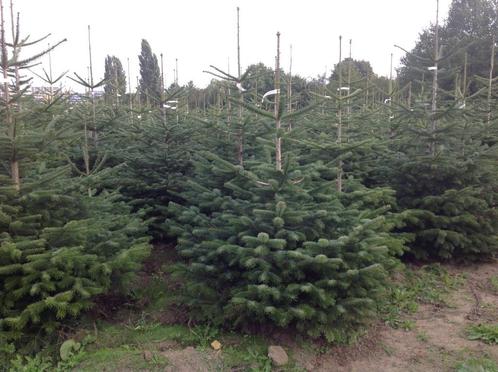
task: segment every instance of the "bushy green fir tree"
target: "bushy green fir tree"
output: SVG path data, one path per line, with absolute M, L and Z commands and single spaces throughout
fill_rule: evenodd
M 277 171 L 269 164 L 254 162 L 250 170 L 244 170 L 211 154 L 205 154 L 196 164 L 198 177 L 191 179 L 182 195 L 188 206 L 170 203 L 171 218 L 164 222 L 171 234 L 178 236 L 178 251 L 186 260 L 178 271 L 185 280 L 184 299 L 197 316 L 222 324 L 227 321 L 240 326 L 269 323 L 283 327 L 294 326 L 301 331 L 313 336 L 325 335 L 331 341 L 345 331 L 366 321 L 374 311 L 376 302 L 384 287 L 387 271 L 396 264 L 395 256 L 403 252 L 403 240 L 388 233 L 393 225 L 385 222 L 385 202 L 392 199 L 392 194 L 384 192 L 370 195 L 371 203 L 367 202 L 366 191 L 356 188 L 357 196 L 349 192 L 345 198 L 336 192 L 334 179 L 327 179 L 328 167 L 317 165 L 298 166 L 295 162 L 288 161 L 283 172 Z
M 42 336 L 54 331 L 65 318 L 76 317 L 91 306 L 94 295 L 127 289 L 127 282 L 149 253 L 149 238 L 147 234 L 147 223 L 140 212 L 131 215 L 131 208 L 121 201 L 118 194 L 105 192 L 98 182 L 103 173 L 97 174 L 104 155 L 81 145 L 83 139 L 98 143 L 98 126 L 91 126 L 93 137 L 85 124 L 84 137 L 77 121 L 69 120 L 72 111 L 57 93 L 43 104 L 32 103 L 26 96 L 29 81 L 21 76 L 18 67 L 31 62 L 30 58 L 20 63 L 17 59 L 19 50 L 13 50 L 13 58 L 7 58 L 7 47 L 22 48 L 27 39 L 15 37 L 22 44 L 13 46 L 6 42 L 2 31 L 2 73 L 17 77 L 13 83 L 3 85 L 2 116 L 0 122 L 0 329 L 1 353 L 13 353 L 15 349 L 32 351 Z M 85 159 L 92 159 L 92 172 L 83 172 Z M 2 354 L 0 363 L 6 364 Z

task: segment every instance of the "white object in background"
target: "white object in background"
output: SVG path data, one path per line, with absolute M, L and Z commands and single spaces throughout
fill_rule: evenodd
M 388 98 L 384 100 L 384 104 L 388 104 L 386 103 L 391 102 L 391 98 Z
M 339 87 L 341 88 L 337 88 L 337 91 L 341 90 L 342 91 L 348 91 L 351 89 L 348 87 Z
M 264 94 L 262 98 L 262 104 L 264 100 L 264 99 L 269 96 L 278 94 L 279 92 L 280 94 L 280 89 L 276 89 L 269 91 Z
M 245 92 L 246 90 L 247 89 L 243 88 L 241 83 L 239 81 L 238 83 L 237 81 L 236 86 L 241 92 Z
M 428 67 L 429 72 L 430 71 L 434 71 L 437 70 L 437 67 L 435 66 L 432 66 Z

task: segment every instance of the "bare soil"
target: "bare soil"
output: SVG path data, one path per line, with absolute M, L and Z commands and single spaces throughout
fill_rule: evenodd
M 366 334 L 355 345 L 330 347 L 324 343 L 317 342 L 305 345 L 289 332 L 270 332 L 270 341 L 285 348 L 291 359 L 291 368 L 278 368 L 274 371 L 293 371 L 382 372 L 454 371 L 457 364 L 471 357 L 485 357 L 498 362 L 498 345 L 489 345 L 479 341 L 472 341 L 467 338 L 466 331 L 469 325 L 483 323 L 498 324 L 498 291 L 490 283 L 490 277 L 498 277 L 498 260 L 497 262 L 470 266 L 445 266 L 446 271 L 465 277 L 464 284 L 458 289 L 451 292 L 447 297 L 446 306 L 439 305 L 421 304 L 415 314 L 405 316 L 412 326 L 410 330 L 394 329 L 383 323 L 373 324 Z M 174 342 L 165 342 L 156 349 L 169 362 L 164 371 L 194 372 L 225 371 L 223 360 L 224 356 L 223 347 L 230 347 L 230 341 L 227 337 L 221 350 L 217 351 L 182 346 Z M 157 319 L 167 324 L 174 323 L 175 314 L 165 313 L 163 319 Z M 240 367 L 231 371 L 244 371 L 246 367 Z
M 435 371 L 453 371 L 456 363 L 472 355 L 479 356 L 485 355 L 490 359 L 498 361 L 498 346 L 475 341 L 468 340 L 465 333 L 466 328 L 472 324 L 498 322 L 498 294 L 493 292 L 489 284 L 489 278 L 498 275 L 498 262 L 462 268 L 446 267 L 454 273 L 463 273 L 467 279 L 464 286 L 450 295 L 447 307 L 424 305 L 410 318 L 414 323 L 414 327 L 409 331 L 394 329 L 384 325 L 373 327 L 365 338 L 357 345 L 350 347 L 335 347 L 324 354 L 317 356 L 316 353 L 295 349 L 293 355 L 298 365 L 310 371 L 364 372 Z

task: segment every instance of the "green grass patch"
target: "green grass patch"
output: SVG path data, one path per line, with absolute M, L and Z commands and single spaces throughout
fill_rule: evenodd
M 471 357 L 465 361 L 457 364 L 455 368 L 456 372 L 498 372 L 498 364 L 493 360 L 486 357 Z
M 464 276 L 452 274 L 438 264 L 424 266 L 418 269 L 406 268 L 403 272 L 403 279 L 392 283 L 385 296 L 386 300 L 380 305 L 379 312 L 386 323 L 394 328 L 400 328 L 408 330 L 413 329 L 413 324 L 409 321 L 403 319 L 404 316 L 415 313 L 418 310 L 419 304 L 430 304 L 438 306 L 449 306 L 448 299 L 448 295 L 454 290 L 462 286 L 464 282 Z
M 488 344 L 498 344 L 498 324 L 493 325 L 491 324 L 479 324 L 470 326 L 467 330 L 467 337 L 471 340 L 479 340 L 484 342 Z
M 493 276 L 489 278 L 489 283 L 491 291 L 495 293 L 498 293 L 498 276 Z
M 198 341 L 198 337 L 191 332 L 188 327 L 181 325 L 163 325 L 156 323 L 146 323 L 138 325 L 108 324 L 104 324 L 100 327 L 98 337 L 94 347 L 108 347 L 112 348 L 127 345 L 136 347 L 147 344 L 163 341 L 175 341 L 184 346 L 197 345 Z
M 145 370 L 152 371 L 162 371 L 168 364 L 167 359 L 160 354 L 152 352 L 152 358 L 149 360 L 145 360 L 143 356 L 143 352 L 139 350 L 133 350 L 125 347 L 123 348 L 105 348 L 91 352 L 87 352 L 83 360 L 77 366 L 77 371 L 86 372 L 109 370 L 122 370 L 141 371 Z

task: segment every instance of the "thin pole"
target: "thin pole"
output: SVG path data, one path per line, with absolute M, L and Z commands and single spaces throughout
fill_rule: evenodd
M 175 61 L 175 83 L 178 87 L 178 58 L 176 58 Z
M 393 53 L 391 53 L 390 56 L 390 64 L 389 85 L 389 93 L 388 91 L 389 97 L 389 124 L 391 121 L 392 113 L 391 106 L 392 108 L 393 90 Z M 390 137 L 394 137 L 394 132 L 392 127 L 390 123 L 389 127 Z
M 489 74 L 488 95 L 487 100 L 488 106 L 487 123 L 489 126 L 489 124 L 491 120 L 491 111 L 492 91 L 493 75 L 495 56 L 495 47 L 496 39 L 495 35 L 493 35 L 492 40 L 491 54 L 490 67 Z
M 466 101 L 467 89 L 467 78 L 468 60 L 468 54 L 469 53 L 465 52 L 464 59 L 464 65 L 463 84 L 462 91 L 463 99 L 463 103 L 464 105 Z
M 238 150 L 237 156 L 239 164 L 243 167 L 244 161 L 244 130 L 242 126 L 242 110 L 243 96 L 239 91 L 239 100 L 240 102 L 238 110 L 239 122 L 238 145 Z M 240 46 L 240 9 L 241 8 L 237 7 L 237 69 L 239 82 L 241 77 L 241 69 Z
M 127 65 L 128 81 L 129 99 L 130 118 L 130 119 L 133 124 L 133 111 L 132 113 L 133 107 L 133 101 L 131 84 L 130 67 L 130 60 L 128 56 L 127 61 Z
M 51 53 L 50 42 L 48 45 L 48 50 L 49 50 L 48 54 L 49 66 L 49 74 L 50 82 L 49 93 L 50 91 L 49 103 L 53 102 L 52 101 L 53 95 L 53 75 L 52 64 Z
M 240 9 L 241 8 L 237 7 L 237 51 L 238 71 L 238 75 L 239 79 L 241 75 L 241 69 L 240 46 Z
M 0 41 L 2 58 L 2 69 L 4 82 L 3 83 L 3 98 L 6 102 L 5 109 L 6 107 L 5 118 L 8 129 L 8 135 L 13 145 L 10 159 L 11 177 L 15 188 L 18 192 L 21 186 L 20 182 L 19 165 L 17 158 L 17 154 L 15 146 L 16 132 L 15 122 L 13 118 L 8 81 L 8 76 L 7 72 L 9 67 L 8 61 L 7 44 L 5 36 L 5 29 L 4 10 L 3 1 L 0 0 Z
M 161 92 L 160 96 L 161 100 L 161 107 L 160 109 L 162 113 L 163 119 L 163 123 L 166 123 L 166 118 L 167 120 L 166 113 L 166 109 L 164 106 L 165 102 L 164 95 L 165 86 L 164 75 L 164 68 L 163 53 L 160 54 L 161 66 L 161 82 L 160 86 Z
M 290 51 L 289 70 L 289 77 L 287 93 L 288 99 L 288 104 L 287 108 L 288 112 L 291 112 L 292 110 L 292 61 L 293 63 L 292 56 L 292 45 L 290 45 Z
M 339 61 L 338 65 L 339 69 L 339 104 L 338 115 L 337 136 L 337 143 L 340 144 L 342 143 L 342 36 L 339 36 Z M 343 163 L 340 159 L 338 166 L 338 171 L 336 183 L 336 188 L 338 192 L 342 192 L 342 183 L 343 167 Z
M 280 131 L 281 127 L 280 112 L 280 32 L 277 32 L 277 50 L 275 70 L 275 83 L 276 95 L 274 108 L 274 112 L 276 123 L 276 170 L 281 172 L 282 168 L 282 163 L 281 140 Z
M 349 51 L 348 70 L 348 95 L 351 91 L 351 83 L 352 63 L 352 39 L 349 39 Z M 350 99 L 348 99 L 347 101 L 347 105 L 348 123 L 347 125 L 349 129 L 350 123 L 349 116 L 351 112 L 350 103 Z
M 432 89 L 431 119 L 431 135 L 430 152 L 434 157 L 436 150 L 436 141 L 435 134 L 437 127 L 437 118 L 436 120 L 437 105 L 438 76 L 439 47 L 439 0 L 436 0 L 436 20 L 435 29 L 434 52 L 434 71 Z
M 227 125 L 230 129 L 231 125 L 232 118 L 231 111 L 231 99 L 230 101 L 231 96 L 231 92 L 230 85 L 228 85 L 227 92 L 228 99 L 227 100 Z M 230 75 L 230 59 L 228 56 L 227 67 L 227 71 Z M 228 139 L 230 139 L 230 130 L 228 130 Z

